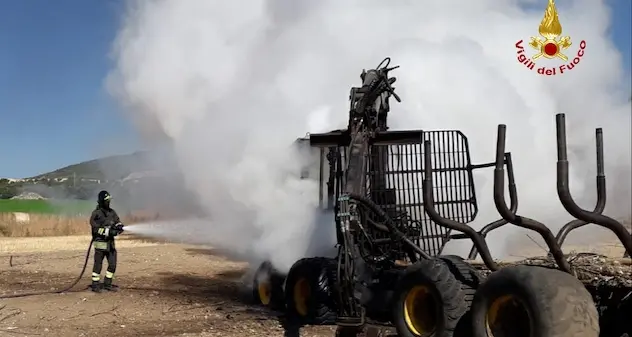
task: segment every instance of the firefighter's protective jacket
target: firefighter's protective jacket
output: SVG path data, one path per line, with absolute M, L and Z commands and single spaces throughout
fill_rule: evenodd
M 120 223 L 120 219 L 115 210 L 111 208 L 97 207 L 92 213 L 90 219 L 90 223 L 92 231 L 92 236 L 94 240 L 94 248 L 102 250 L 110 250 L 115 249 L 114 241 L 114 237 L 110 231 L 116 224 Z

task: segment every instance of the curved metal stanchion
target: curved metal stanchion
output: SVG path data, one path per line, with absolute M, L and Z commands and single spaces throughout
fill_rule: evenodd
M 571 195 L 569 187 L 569 166 L 567 153 L 565 115 L 563 114 L 556 114 L 557 141 L 557 190 L 558 196 L 565 209 L 573 216 L 579 220 L 598 225 L 606 228 L 614 232 L 623 245 L 628 255 L 632 254 L 632 236 L 621 223 L 614 219 L 596 212 L 590 212 L 583 209 L 576 204 Z M 598 195 L 600 190 L 605 196 L 605 176 L 603 166 L 598 168 L 597 177 L 597 181 Z M 603 162 L 603 144 L 597 136 L 597 162 Z
M 498 126 L 496 157 L 496 167 L 494 171 L 494 201 L 499 214 L 507 221 L 517 226 L 535 231 L 541 235 L 548 247 L 550 252 L 560 269 L 568 273 L 572 273 L 570 265 L 565 258 L 561 249 L 557 243 L 554 235 L 545 225 L 535 220 L 517 215 L 507 206 L 504 194 L 504 175 L 505 175 L 503 162 L 505 150 L 506 134 L 506 125 L 502 124 Z
M 427 140 L 424 143 L 424 177 L 422 186 L 423 194 L 423 205 L 428 217 L 438 225 L 464 233 L 467 236 L 472 240 L 477 250 L 480 251 L 481 257 L 487 268 L 493 271 L 498 270 L 498 266 L 492 258 L 489 248 L 486 243 L 484 237 L 471 227 L 466 224 L 442 217 L 435 208 L 435 203 L 433 193 L 433 180 L 432 176 L 433 172 L 431 157 L 431 142 Z
M 510 202 L 510 211 L 515 214 L 518 206 L 517 189 L 516 187 L 513 169 L 513 165 L 511 157 L 511 153 L 505 153 L 505 164 L 507 168 L 508 185 Z M 506 219 L 502 218 L 483 227 L 479 232 L 482 237 L 486 238 L 488 234 L 492 231 L 501 227 L 509 223 Z M 478 251 L 475 244 L 471 249 L 468 255 L 468 259 L 472 260 L 476 258 L 478 254 Z
M 603 133 L 601 127 L 596 130 L 597 167 L 596 183 L 597 189 L 597 198 L 596 205 L 592 213 L 601 214 L 605 208 L 606 202 L 606 189 L 604 168 L 603 155 Z M 556 240 L 560 246 L 562 246 L 570 232 L 574 230 L 585 226 L 591 223 L 577 219 L 576 219 L 569 222 L 562 227 L 556 236 Z

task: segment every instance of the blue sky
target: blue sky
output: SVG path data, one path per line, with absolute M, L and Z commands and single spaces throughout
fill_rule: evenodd
M 103 89 L 103 80 L 111 64 L 108 55 L 111 43 L 116 33 L 123 7 L 121 0 L 1 0 L 0 8 L 0 177 L 26 177 L 49 171 L 70 164 L 109 154 L 134 152 L 138 147 L 138 142 L 131 127 L 117 110 L 116 106 Z M 613 26 L 610 35 L 625 57 L 628 75 L 631 68 L 632 0 L 607 0 L 613 8 Z
M 115 36 L 123 7 L 121 0 L 1 0 L 0 5 L 0 157 L 0 177 L 20 177 L 31 176 L 74 163 L 113 153 L 134 151 L 136 142 L 132 129 L 117 111 L 115 105 L 103 88 L 103 81 L 111 64 L 108 55 L 111 43 Z

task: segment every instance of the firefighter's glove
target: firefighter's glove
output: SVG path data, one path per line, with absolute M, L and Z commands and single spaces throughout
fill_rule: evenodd
M 118 235 L 119 234 L 123 232 L 124 232 L 124 226 L 121 222 L 117 223 L 114 227 L 114 228 Z
M 114 237 L 123 232 L 123 224 L 119 223 L 118 223 L 109 229 L 109 236 L 110 234 L 113 238 Z

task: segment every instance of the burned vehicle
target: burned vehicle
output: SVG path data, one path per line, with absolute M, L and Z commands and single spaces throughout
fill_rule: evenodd
M 285 276 L 267 261 L 260 266 L 252 288 L 257 302 L 284 311 L 288 318 L 298 324 L 337 324 L 339 336 L 353 336 L 372 325 L 392 325 L 402 337 L 438 336 L 585 337 L 620 337 L 632 335 L 632 325 L 626 323 L 632 315 L 632 236 L 620 222 L 603 214 L 606 194 L 603 153 L 603 131 L 596 129 L 598 203 L 593 211 L 581 210 L 569 193 L 565 116 L 557 114 L 557 190 L 560 201 L 575 220 L 564 226 L 557 235 L 539 221 L 518 215 L 518 196 L 511 153 L 505 151 L 506 125 L 498 125 L 495 161 L 476 165 L 471 162 L 467 137 L 458 130 L 412 130 L 390 131 L 387 122 L 391 98 L 399 99 L 392 86 L 396 79 L 388 74 L 397 67 L 389 67 L 390 58 L 386 58 L 379 66 L 361 73 L 362 86 L 351 89 L 348 128 L 310 136 L 298 142 L 313 149 L 320 189 L 319 198 L 321 208 L 333 210 L 338 248 L 336 257 L 309 257 L 297 261 Z M 516 226 L 537 232 L 547 245 L 549 255 L 511 263 L 494 260 L 486 241 L 488 233 L 505 225 Z M 624 247 L 627 257 L 615 258 L 586 254 L 564 254 L 561 247 L 570 231 L 589 224 L 601 226 L 613 232 Z M 493 198 L 500 218 L 477 231 L 467 224 L 476 218 L 479 209 L 472 171 L 487 168 L 494 168 Z M 467 257 L 442 254 L 450 240 L 472 240 L 472 249 Z M 505 199 L 505 188 L 509 193 L 509 204 Z

